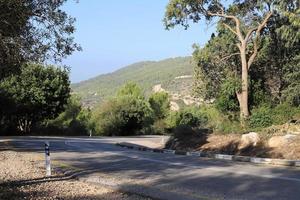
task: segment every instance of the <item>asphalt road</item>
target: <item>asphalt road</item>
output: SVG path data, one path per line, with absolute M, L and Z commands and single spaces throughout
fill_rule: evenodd
M 227 161 L 215 160 L 197 157 L 175 155 L 171 154 L 163 154 L 125 149 L 114 145 L 116 142 L 149 140 L 156 142 L 161 142 L 161 137 L 148 136 L 150 137 L 126 138 L 100 138 L 96 139 L 82 138 L 12 138 L 0 139 L 0 146 L 8 145 L 2 141 L 10 141 L 9 143 L 20 151 L 36 151 L 43 154 L 44 140 L 50 140 L 51 159 L 73 167 L 79 171 L 79 177 L 84 180 L 91 182 L 109 185 L 118 189 L 135 193 L 139 193 L 159 199 L 182 200 L 203 199 L 207 200 L 212 199 L 253 199 L 258 200 L 262 199 L 279 200 L 287 199 L 292 200 L 300 200 L 300 170 L 296 168 L 259 165 Z

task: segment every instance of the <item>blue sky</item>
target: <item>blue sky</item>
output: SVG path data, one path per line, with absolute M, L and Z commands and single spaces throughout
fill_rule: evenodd
M 68 1 L 63 8 L 71 15 L 77 19 L 76 26 L 75 40 L 82 46 L 83 51 L 75 53 L 62 62 L 71 67 L 71 80 L 73 83 L 88 79 L 103 73 L 108 73 L 125 66 L 136 62 L 148 60 L 159 60 L 172 57 L 192 55 L 192 44 L 195 43 L 202 45 L 208 40 L 214 28 L 208 26 L 204 23 L 192 25 L 188 30 L 184 30 L 182 26 L 169 31 L 165 31 L 162 21 L 168 0 L 80 0 L 78 4 L 74 1 Z

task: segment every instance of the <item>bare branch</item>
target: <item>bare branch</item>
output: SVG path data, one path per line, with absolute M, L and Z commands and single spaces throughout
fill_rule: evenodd
M 222 62 L 232 57 L 232 56 L 239 55 L 241 54 L 238 52 L 235 53 L 231 54 L 220 59 L 219 61 Z
M 236 35 L 238 35 L 238 33 L 231 28 L 228 24 L 224 23 L 223 24 L 223 25 Z
M 271 16 L 272 16 L 272 12 L 269 12 L 266 16 L 265 18 L 257 28 L 255 32 L 256 35 L 254 40 L 253 43 L 253 52 L 249 59 L 247 65 L 248 63 L 248 68 L 249 70 L 254 60 L 257 55 L 258 51 L 258 41 L 260 37 L 261 31 L 265 26 Z
M 220 12 L 214 13 L 213 13 L 209 11 L 207 11 L 207 14 L 211 16 L 215 16 L 222 17 L 228 19 L 234 20 L 236 25 L 235 27 L 236 31 L 232 31 L 234 30 L 230 27 L 230 30 L 237 35 L 240 41 L 244 41 L 243 36 L 240 30 L 240 21 L 237 17 L 232 15 L 227 15 L 223 13 L 225 12 L 219 13 Z M 226 26 L 224 22 L 223 24 L 228 28 L 229 27 L 228 25 Z

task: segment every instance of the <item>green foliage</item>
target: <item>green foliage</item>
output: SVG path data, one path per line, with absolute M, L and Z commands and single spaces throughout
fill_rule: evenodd
M 152 94 L 149 98 L 149 102 L 152 109 L 154 113 L 155 119 L 163 119 L 169 114 L 170 110 L 170 104 L 169 97 L 168 93 L 164 92 L 159 92 Z
M 236 97 L 236 91 L 240 91 L 241 89 L 241 84 L 239 80 L 234 78 L 229 78 L 223 82 L 218 96 L 215 102 L 216 108 L 225 114 L 236 114 L 237 116 L 239 109 L 239 105 L 238 101 Z M 250 108 L 252 108 L 257 107 L 262 104 L 271 103 L 271 99 L 267 97 L 270 96 L 264 91 L 263 83 L 262 85 L 261 80 L 252 80 L 250 81 L 249 92 L 250 90 L 249 99 L 249 104 Z
M 253 80 L 250 82 L 250 86 L 249 91 L 250 91 L 249 100 L 249 105 L 251 109 L 255 107 L 257 107 L 264 104 L 271 104 L 272 102 L 271 95 L 266 91 L 265 90 L 264 86 L 261 80 Z
M 299 55 L 299 4 L 295 1 L 267 1 L 263 0 L 257 1 L 233 1 L 229 3 L 222 1 L 210 1 L 170 0 L 166 9 L 164 21 L 167 29 L 172 28 L 178 25 L 188 28 L 190 23 L 197 23 L 203 19 L 209 22 L 216 22 L 213 18 L 217 18 L 217 34 L 213 34 L 207 44 L 202 48 L 194 44 L 195 50 L 193 56 L 196 63 L 194 90 L 195 94 L 205 99 L 212 99 L 217 98 L 216 104 L 218 109 L 224 112 L 234 112 L 238 109 L 236 92 L 241 92 L 240 87 L 235 87 L 230 81 L 231 76 L 242 80 L 242 74 L 246 85 L 248 73 L 250 78 L 249 99 L 246 88 L 242 90 L 242 96 L 248 98 L 247 102 L 241 97 L 240 104 L 244 109 L 240 110 L 248 115 L 248 107 L 252 108 L 263 103 L 279 104 L 283 99 L 293 105 L 299 105 L 299 76 L 297 75 L 298 67 L 294 67 L 299 63 L 292 60 Z M 258 34 L 259 29 L 256 26 L 265 20 L 268 23 L 263 24 L 264 29 Z M 242 57 L 247 58 L 242 72 Z M 245 49 L 241 48 L 245 42 L 247 40 Z M 241 102 L 249 104 L 245 107 Z M 250 31 L 255 30 L 256 34 Z M 264 98 L 267 96 L 271 98 Z
M 213 105 L 205 105 L 200 107 L 200 111 L 203 115 L 207 117 L 207 127 L 211 129 L 216 133 L 220 133 L 224 134 L 229 133 L 241 133 L 245 131 L 245 127 L 242 127 L 235 113 L 231 114 L 226 113 L 222 112 Z
M 167 117 L 165 121 L 166 123 L 166 128 L 171 129 L 172 129 L 179 125 L 180 119 L 180 113 L 175 111 L 171 111 Z
M 159 119 L 161 120 L 156 120 L 152 126 L 151 127 L 151 132 L 148 132 L 148 134 L 163 135 L 168 133 L 166 129 L 167 129 L 167 125 L 164 119 Z
M 96 126 L 96 132 L 101 135 L 115 136 L 116 135 L 135 135 L 144 128 L 151 125 L 153 121 L 153 113 L 148 102 L 142 98 L 138 98 L 135 94 L 137 93 L 119 93 L 119 95 L 102 104 L 98 111 L 95 114 L 94 119 Z M 132 84 L 122 87 L 127 88 Z
M 70 94 L 70 84 L 67 69 L 61 69 L 51 66 L 45 66 L 34 64 L 28 64 L 23 66 L 20 74 L 11 76 L 6 78 L 0 82 L 0 90 L 3 96 L 8 97 L 5 99 L 11 103 L 7 104 L 1 104 L 1 107 L 6 106 L 4 107 L 11 106 L 7 109 L 6 107 L 3 115 L 8 117 L 12 123 L 13 121 L 21 132 L 29 132 L 32 126 L 37 123 L 47 119 L 52 119 L 58 116 L 64 109 L 65 104 L 66 104 Z
M 296 107 L 292 106 L 291 105 L 287 103 L 283 103 L 278 105 L 273 108 L 272 109 L 272 118 L 273 124 L 281 124 L 286 123 L 290 120 L 293 119 L 294 116 L 300 113 L 300 107 Z
M 112 73 L 98 76 L 92 79 L 75 84 L 72 85 L 72 89 L 78 94 L 82 97 L 82 101 L 86 104 L 93 106 L 98 102 L 102 102 L 114 96 L 119 89 L 124 83 L 128 82 L 133 81 L 141 87 L 142 91 L 145 91 L 145 96 L 151 95 L 152 91 L 152 87 L 157 84 L 162 84 L 163 88 L 171 92 L 179 93 L 187 88 L 184 85 L 182 89 L 182 82 L 174 81 L 175 77 L 186 75 L 193 75 L 193 68 L 192 61 L 191 57 L 176 57 L 178 58 L 173 58 L 155 62 L 141 62 L 133 64 L 116 71 Z M 192 85 L 192 78 L 188 79 L 185 79 L 188 84 Z
M 76 50 L 80 50 L 79 46 L 74 42 L 74 38 L 72 36 L 75 30 L 74 23 L 76 21 L 61 9 L 66 0 L 50 1 L 22 0 L 0 0 L 0 34 L 0 79 L 12 73 L 16 73 L 22 65 L 27 62 L 36 62 L 40 63 L 50 58 L 59 61 L 63 58 L 69 55 Z
M 300 54 L 296 56 L 295 56 L 290 63 L 289 62 L 286 66 L 289 70 L 289 72 L 285 74 L 284 79 L 286 81 L 287 85 L 284 89 L 283 92 L 283 99 L 288 103 L 291 105 L 296 106 L 300 106 Z
M 88 109 L 83 108 L 80 102 L 80 98 L 76 96 L 72 95 L 69 99 L 67 104 L 65 107 L 65 111 L 61 113 L 58 117 L 52 120 L 48 120 L 44 123 L 43 123 L 41 128 L 47 129 L 53 129 L 63 135 L 87 135 L 94 132 L 95 126 L 94 122 L 92 120 L 92 112 Z
M 117 95 L 117 97 L 121 97 L 124 96 L 129 95 L 133 97 L 138 99 L 141 98 L 141 99 L 144 98 L 141 88 L 135 83 L 133 82 L 129 82 L 126 84 L 118 90 Z
M 239 79 L 237 78 L 240 74 L 239 66 L 241 65 L 238 54 L 237 55 L 238 50 L 235 41 L 235 36 L 231 32 L 226 29 L 220 24 L 218 24 L 217 29 L 217 35 L 212 34 L 211 38 L 205 46 L 201 49 L 198 45 L 194 45 L 193 57 L 196 64 L 195 70 L 194 91 L 195 95 L 200 96 L 205 99 L 210 99 L 218 97 L 221 89 L 222 84 L 230 77 L 231 81 Z
M 183 125 L 194 127 L 202 127 L 206 126 L 208 120 L 207 116 L 198 108 L 196 107 L 188 107 L 184 109 L 177 112 L 171 112 L 169 115 L 166 120 L 167 126 L 168 128 L 172 129 L 178 126 Z
M 68 127 L 71 121 L 76 119 L 80 112 L 81 112 L 82 108 L 79 97 L 72 95 L 68 100 L 67 104 L 65 106 L 65 110 L 56 118 L 48 122 L 49 124 L 56 125 L 60 127 Z
M 273 121 L 272 120 L 272 115 L 271 108 L 268 106 L 262 106 L 262 107 L 255 109 L 252 112 L 252 114 L 249 120 L 249 124 L 251 128 L 262 128 L 267 127 L 271 125 L 272 125 Z
M 300 108 L 298 107 L 291 106 L 291 105 L 287 103 L 283 103 L 272 107 L 268 105 L 262 105 L 259 107 L 252 110 L 252 114 L 249 120 L 249 126 L 252 128 L 264 128 L 269 126 L 273 124 L 282 124 L 286 123 L 294 117 L 300 113 Z
M 228 78 L 221 86 L 221 90 L 219 96 L 216 101 L 216 107 L 222 112 L 237 112 L 239 109 L 239 105 L 236 96 L 236 91 L 240 91 L 241 89 L 241 84 L 239 80 L 238 79 Z

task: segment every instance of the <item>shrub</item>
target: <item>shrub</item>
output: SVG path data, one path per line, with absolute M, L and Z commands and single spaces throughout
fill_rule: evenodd
M 227 112 L 235 112 L 239 110 L 239 107 L 238 102 L 236 96 L 236 91 L 240 89 L 241 87 L 240 81 L 239 80 L 235 78 L 229 77 L 221 86 L 221 90 L 215 103 L 216 104 L 216 108 L 222 112 L 226 113 Z
M 152 94 L 149 98 L 149 102 L 152 109 L 154 113 L 155 118 L 158 119 L 162 119 L 166 117 L 170 111 L 170 103 L 168 93 L 164 92 L 159 92 Z
M 152 111 L 148 103 L 144 100 L 131 95 L 124 95 L 126 96 L 121 96 L 117 98 L 113 98 L 102 105 L 99 110 L 95 115 L 96 130 L 98 134 L 111 136 L 114 135 L 135 135 L 145 127 L 150 126 L 153 121 L 153 116 Z
M 167 128 L 165 120 L 157 120 L 157 122 L 156 120 L 152 126 L 152 134 L 161 135 L 162 135 L 166 134 L 167 130 L 166 132 L 166 126 Z
M 300 109 L 296 107 L 294 107 L 287 103 L 283 103 L 285 104 L 280 104 L 273 108 L 272 111 L 272 120 L 274 124 L 282 124 L 287 122 L 293 118 L 298 112 L 299 114 Z
M 283 104 L 276 105 L 275 107 L 266 106 L 266 105 L 260 107 L 252 110 L 252 114 L 249 120 L 249 124 L 251 128 L 264 128 L 269 126 L 272 125 L 282 124 L 287 122 L 292 119 L 300 113 L 300 108 L 298 107 L 294 107 L 287 103 L 283 103 Z
M 207 124 L 208 120 L 207 116 L 203 113 L 202 113 L 200 109 L 196 107 L 188 107 L 178 112 L 171 112 L 169 116 L 168 116 L 166 120 L 167 126 L 169 128 L 174 128 L 180 125 L 184 125 L 194 127 L 203 127 Z
M 69 125 L 68 130 L 67 128 L 68 135 L 88 135 L 88 131 L 87 128 L 82 121 L 76 120 L 77 119 L 73 120 L 72 120 Z
M 57 129 L 61 136 L 62 135 L 66 134 L 69 135 L 88 135 L 90 131 L 94 131 L 94 126 L 93 122 L 91 118 L 91 111 L 88 109 L 83 108 L 80 102 L 80 98 L 74 95 L 73 95 L 68 99 L 68 103 L 65 107 L 65 111 L 61 113 L 58 117 L 52 120 L 48 120 L 41 124 L 40 128 L 44 129 L 55 130 Z
M 261 107 L 254 109 L 253 108 L 252 114 L 250 117 L 249 122 L 249 126 L 252 128 L 262 128 L 267 127 L 271 125 L 272 125 L 273 121 L 272 120 L 272 115 L 271 108 L 268 106 L 261 106 Z
M 224 134 L 225 133 L 241 133 L 245 131 L 244 127 L 241 126 L 238 115 L 234 113 L 226 114 L 222 112 L 214 106 L 212 105 L 208 105 L 200 107 L 200 111 L 203 115 L 207 117 L 207 127 L 211 129 L 215 132 Z
M 14 126 L 22 133 L 30 133 L 33 127 L 45 120 L 56 118 L 60 113 L 64 111 L 65 106 L 70 96 L 70 83 L 67 69 L 62 69 L 52 66 L 45 66 L 38 64 L 27 63 L 23 65 L 19 74 L 12 75 L 0 81 L 0 116 L 2 119 L 2 115 L 8 119 L 12 126 Z
M 193 127 L 196 127 L 199 123 L 199 119 L 197 118 L 198 117 L 189 112 L 183 112 L 181 113 L 180 114 L 180 118 L 179 125 L 185 125 Z
M 231 133 L 240 134 L 246 131 L 245 127 L 242 127 L 241 123 L 238 121 L 233 121 L 229 119 L 224 118 L 222 121 L 216 123 L 216 126 L 214 127 L 213 128 L 216 133 L 227 134 Z
M 166 126 L 168 129 L 172 129 L 176 127 L 176 125 L 177 127 L 180 121 L 180 113 L 176 111 L 171 111 L 173 112 L 170 112 L 165 121 L 166 122 Z

